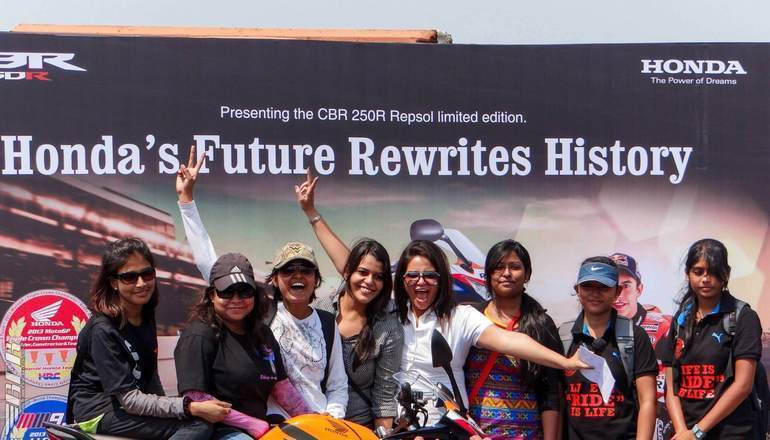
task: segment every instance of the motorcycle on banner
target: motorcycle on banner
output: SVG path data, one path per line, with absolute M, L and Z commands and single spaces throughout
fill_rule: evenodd
M 450 266 L 453 282 L 453 291 L 458 302 L 463 304 L 483 302 L 491 298 L 487 291 L 484 276 L 484 264 L 485 256 L 473 242 L 458 230 L 445 228 L 437 221 L 433 219 L 422 219 L 413 222 L 410 228 L 410 239 L 415 240 L 425 240 L 434 242 L 446 252 L 451 252 L 457 258 Z
M 484 433 L 478 425 L 468 414 L 461 399 L 455 400 L 455 396 L 459 396 L 460 392 L 450 367 L 452 355 L 449 345 L 441 334 L 434 330 L 431 342 L 431 348 L 434 367 L 442 368 L 447 372 L 453 389 L 432 382 L 415 371 L 398 372 L 393 377 L 399 382 L 399 391 L 396 397 L 400 406 L 400 413 L 395 422 L 393 430 L 389 432 L 379 429 L 375 433 L 363 426 L 344 420 L 321 414 L 307 414 L 289 419 L 275 426 L 262 436 L 261 440 L 344 440 L 349 439 L 366 440 L 413 439 L 418 438 L 442 440 L 468 440 L 475 436 L 483 437 Z M 44 423 L 50 439 L 73 440 L 101 440 L 116 439 L 119 437 L 86 434 L 75 425 L 60 425 L 49 423 Z M 434 404 L 443 405 L 444 414 L 436 425 L 426 425 L 428 414 L 425 406 Z M 420 389 L 429 391 L 416 391 L 411 388 L 418 383 Z

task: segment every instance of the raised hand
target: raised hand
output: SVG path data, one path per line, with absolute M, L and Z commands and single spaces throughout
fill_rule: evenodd
M 196 148 L 194 144 L 190 148 L 190 152 L 187 165 L 184 164 L 180 165 L 176 179 L 176 191 L 180 202 L 187 203 L 193 201 L 193 189 L 199 173 L 200 169 L 205 162 L 205 153 L 198 158 L 196 155 Z
M 314 203 L 314 191 L 319 177 L 313 177 L 310 168 L 308 168 L 306 180 L 299 185 L 295 185 L 294 187 L 297 200 L 301 208 L 309 218 L 310 217 L 317 215 Z

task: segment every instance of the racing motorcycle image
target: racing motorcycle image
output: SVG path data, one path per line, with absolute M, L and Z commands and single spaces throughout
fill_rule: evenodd
M 454 396 L 460 396 L 460 392 L 450 366 L 452 355 L 451 349 L 444 338 L 438 331 L 434 330 L 431 341 L 433 367 L 445 369 L 450 379 L 452 390 L 441 384 L 434 383 L 414 371 L 397 372 L 393 377 L 399 382 L 399 391 L 396 397 L 401 408 L 392 431 L 379 430 L 374 432 L 363 426 L 344 420 L 321 414 L 307 414 L 292 418 L 272 427 L 260 440 L 345 440 L 349 439 L 365 440 L 412 439 L 418 437 L 440 440 L 467 440 L 476 435 L 484 437 L 484 433 L 478 425 L 468 414 L 461 399 L 456 400 Z M 48 436 L 53 440 L 117 440 L 121 437 L 86 434 L 76 425 L 61 425 L 44 422 Z M 427 425 L 428 413 L 425 407 L 430 404 L 443 407 L 443 415 L 435 425 Z M 429 391 L 418 391 L 411 389 L 418 383 L 420 389 Z
M 433 242 L 449 254 L 453 254 L 456 260 L 449 263 L 453 281 L 453 288 L 457 301 L 462 304 L 476 303 L 488 300 L 490 296 L 486 288 L 484 277 L 484 264 L 485 256 L 473 242 L 461 232 L 455 229 L 444 228 L 441 223 L 434 219 L 421 219 L 413 222 L 410 227 L 410 239 L 415 240 L 425 240 Z

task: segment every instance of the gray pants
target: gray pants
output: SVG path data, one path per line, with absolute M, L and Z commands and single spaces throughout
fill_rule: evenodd
M 202 419 L 180 420 L 173 418 L 160 418 L 144 416 L 138 416 L 129 414 L 119 409 L 115 411 L 106 413 L 99 423 L 97 430 L 98 434 L 122 436 L 138 439 L 209 440 L 214 430 L 211 424 Z

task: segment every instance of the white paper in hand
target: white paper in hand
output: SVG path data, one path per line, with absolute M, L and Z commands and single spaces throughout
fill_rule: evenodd
M 579 356 L 582 361 L 594 368 L 592 369 L 581 369 L 580 372 L 586 379 L 597 384 L 599 387 L 604 403 L 608 403 L 615 381 L 610 369 L 604 358 L 595 354 L 585 347 L 584 345 L 579 346 Z

